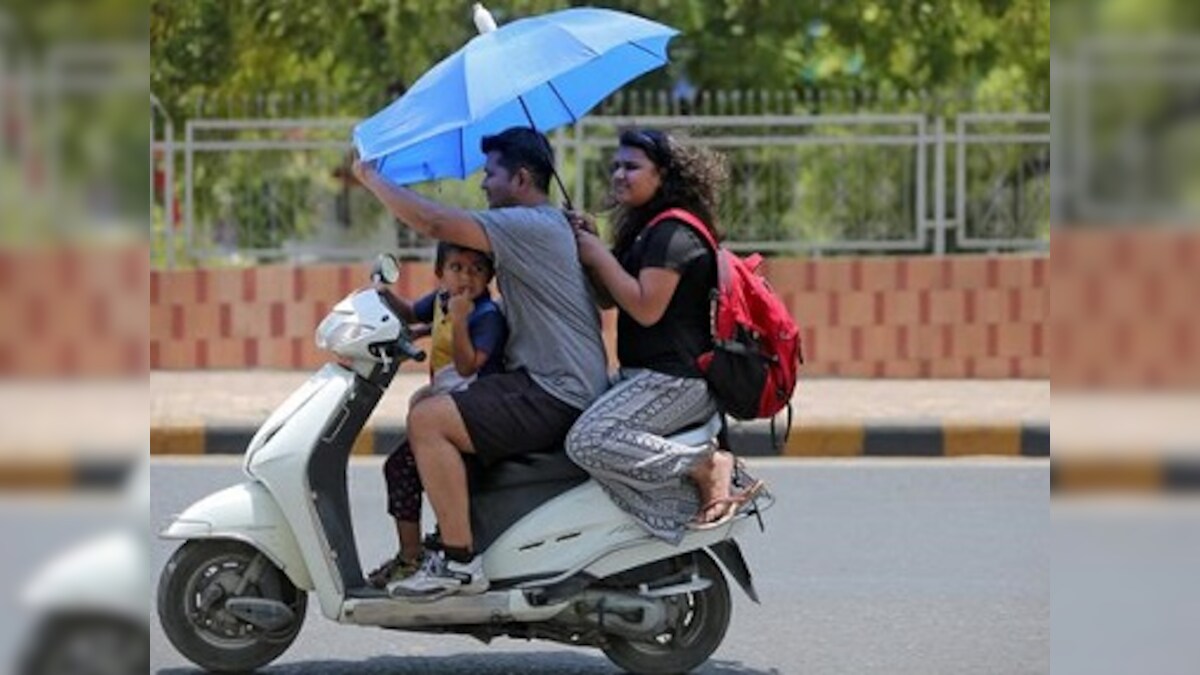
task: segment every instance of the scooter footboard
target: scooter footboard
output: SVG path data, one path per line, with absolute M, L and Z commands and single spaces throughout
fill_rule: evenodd
M 193 504 L 175 519 L 160 535 L 164 539 L 188 540 L 199 539 L 229 539 L 243 542 L 258 549 L 299 588 L 307 591 L 315 589 L 312 578 L 301 554 L 296 538 L 273 496 L 259 482 L 246 482 L 215 493 Z

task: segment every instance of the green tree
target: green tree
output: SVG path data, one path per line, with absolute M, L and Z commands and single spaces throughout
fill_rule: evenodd
M 848 103 L 881 112 L 920 111 L 951 114 L 964 109 L 1044 109 L 1049 82 L 1050 8 L 1048 0 L 857 0 L 847 2 L 772 0 L 615 0 L 604 5 L 646 16 L 682 30 L 671 46 L 671 63 L 625 88 L 663 91 L 684 78 L 703 93 L 726 90 L 865 91 L 868 99 Z M 314 92 L 330 98 L 321 115 L 360 118 L 370 114 L 474 35 L 468 0 L 151 0 L 152 88 L 179 122 L 195 112 L 195 100 L 251 100 L 270 92 Z M 818 151 L 797 164 L 776 152 L 734 152 L 745 165 L 736 177 L 756 190 L 730 195 L 727 220 L 748 237 L 802 237 L 809 240 L 851 236 L 878 240 L 912 228 L 911 221 L 888 223 L 889 210 L 908 207 L 915 177 L 907 159 L 865 148 L 845 153 Z M 490 7 L 500 23 L 589 2 L 513 0 Z M 226 176 L 226 184 L 244 181 L 260 203 L 271 204 L 271 194 L 249 167 L 242 177 Z M 887 95 L 916 90 L 944 94 L 933 101 Z M 589 197 L 602 190 L 603 175 L 587 172 Z M 867 199 L 833 199 L 856 186 L 867 191 Z M 604 164 L 601 158 L 589 156 L 590 167 Z M 287 235 L 286 227 L 264 241 Z M 253 208 L 238 218 L 256 218 Z M 279 166 L 280 175 L 295 175 Z
M 891 90 L 949 90 L 1007 97 L 1042 94 L 1049 83 L 1050 9 L 1048 0 L 908 0 L 831 3 L 757 0 L 624 0 L 605 4 L 674 25 L 683 32 L 672 45 L 672 65 L 649 75 L 634 86 L 664 87 L 682 76 L 701 89 L 784 89 L 810 87 L 856 87 Z M 320 91 L 338 95 L 344 115 L 366 115 L 362 103 L 376 102 L 398 83 L 405 86 L 473 36 L 467 0 L 197 0 L 151 0 L 152 88 L 176 114 L 187 115 L 182 99 L 194 95 L 249 96 L 275 91 Z M 514 0 L 492 8 L 500 23 L 588 2 Z

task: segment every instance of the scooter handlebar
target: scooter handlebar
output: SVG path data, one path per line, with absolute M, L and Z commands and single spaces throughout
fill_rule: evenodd
M 410 359 L 417 362 L 423 362 L 426 358 L 426 353 L 415 346 L 406 340 L 402 340 L 397 343 L 397 347 L 399 351 Z

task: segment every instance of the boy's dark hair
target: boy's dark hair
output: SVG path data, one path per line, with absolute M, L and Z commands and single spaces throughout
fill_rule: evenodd
M 553 172 L 554 152 L 547 139 L 543 134 L 527 127 L 511 127 L 496 135 L 484 136 L 481 142 L 481 147 L 484 154 L 496 151 L 499 155 L 498 163 L 511 173 L 523 168 L 527 169 L 535 186 L 544 193 L 548 193 L 551 176 Z
M 445 263 L 445 259 L 452 253 L 457 252 L 470 252 L 479 254 L 485 261 L 489 275 L 494 275 L 494 263 L 492 257 L 485 252 L 448 242 L 440 241 L 437 245 L 435 255 L 435 273 L 441 275 Z

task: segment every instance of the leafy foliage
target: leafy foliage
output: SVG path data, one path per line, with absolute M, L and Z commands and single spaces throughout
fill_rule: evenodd
M 851 2 L 770 0 L 611 0 L 603 5 L 645 16 L 682 30 L 671 46 L 671 63 L 628 86 L 626 90 L 681 90 L 700 97 L 730 91 L 766 111 L 756 92 L 793 92 L 823 100 L 826 92 L 853 92 L 850 107 L 885 112 L 926 112 L 951 115 L 962 110 L 1044 110 L 1049 101 L 1050 5 L 1048 0 L 870 0 Z M 316 115 L 352 119 L 364 118 L 404 91 L 427 69 L 474 36 L 468 0 L 151 0 L 151 87 L 177 123 L 197 113 L 199 100 L 223 100 L 235 116 L 267 116 L 275 104 L 269 94 L 302 92 L 323 99 Z M 911 236 L 916 225 L 914 156 L 889 148 L 820 146 L 806 149 L 730 148 L 734 176 L 721 216 L 727 230 L 741 241 L 884 239 Z M 298 157 L 293 163 L 215 164 L 216 158 L 198 157 L 198 171 L 214 177 L 216 190 L 197 195 L 198 206 L 223 223 L 235 223 L 238 247 L 270 247 L 313 230 L 314 193 L 337 191 L 327 172 L 337 161 L 329 157 L 324 169 Z M 554 0 L 509 0 L 490 7 L 499 23 L 585 3 Z M 594 208 L 603 200 L 605 157 L 585 155 L 585 204 Z M 475 184 L 432 186 L 467 203 L 479 201 Z M 387 220 L 375 206 L 357 204 L 347 212 L 374 225 Z M 572 185 L 575 166 L 564 161 L 562 178 Z M 910 95 L 914 92 L 937 92 L 936 101 Z M 289 202 L 279 197 L 285 193 L 301 196 Z M 843 133 L 832 126 L 821 133 Z
M 684 79 L 699 90 L 858 87 L 871 90 L 952 90 L 1007 97 L 1042 94 L 1049 84 L 1050 6 L 1046 0 L 905 0 L 837 3 L 754 0 L 620 0 L 604 4 L 676 26 L 683 33 L 672 45 L 672 66 L 647 76 L 641 84 L 663 88 Z M 469 16 L 471 3 L 461 0 L 239 0 L 151 0 L 152 89 L 178 117 L 186 114 L 185 98 L 197 95 L 252 96 L 271 91 L 316 91 L 334 93 L 341 102 L 334 112 L 361 117 L 371 111 L 362 107 L 402 88 L 474 35 Z M 547 0 L 513 0 L 492 8 L 500 23 L 584 3 Z

